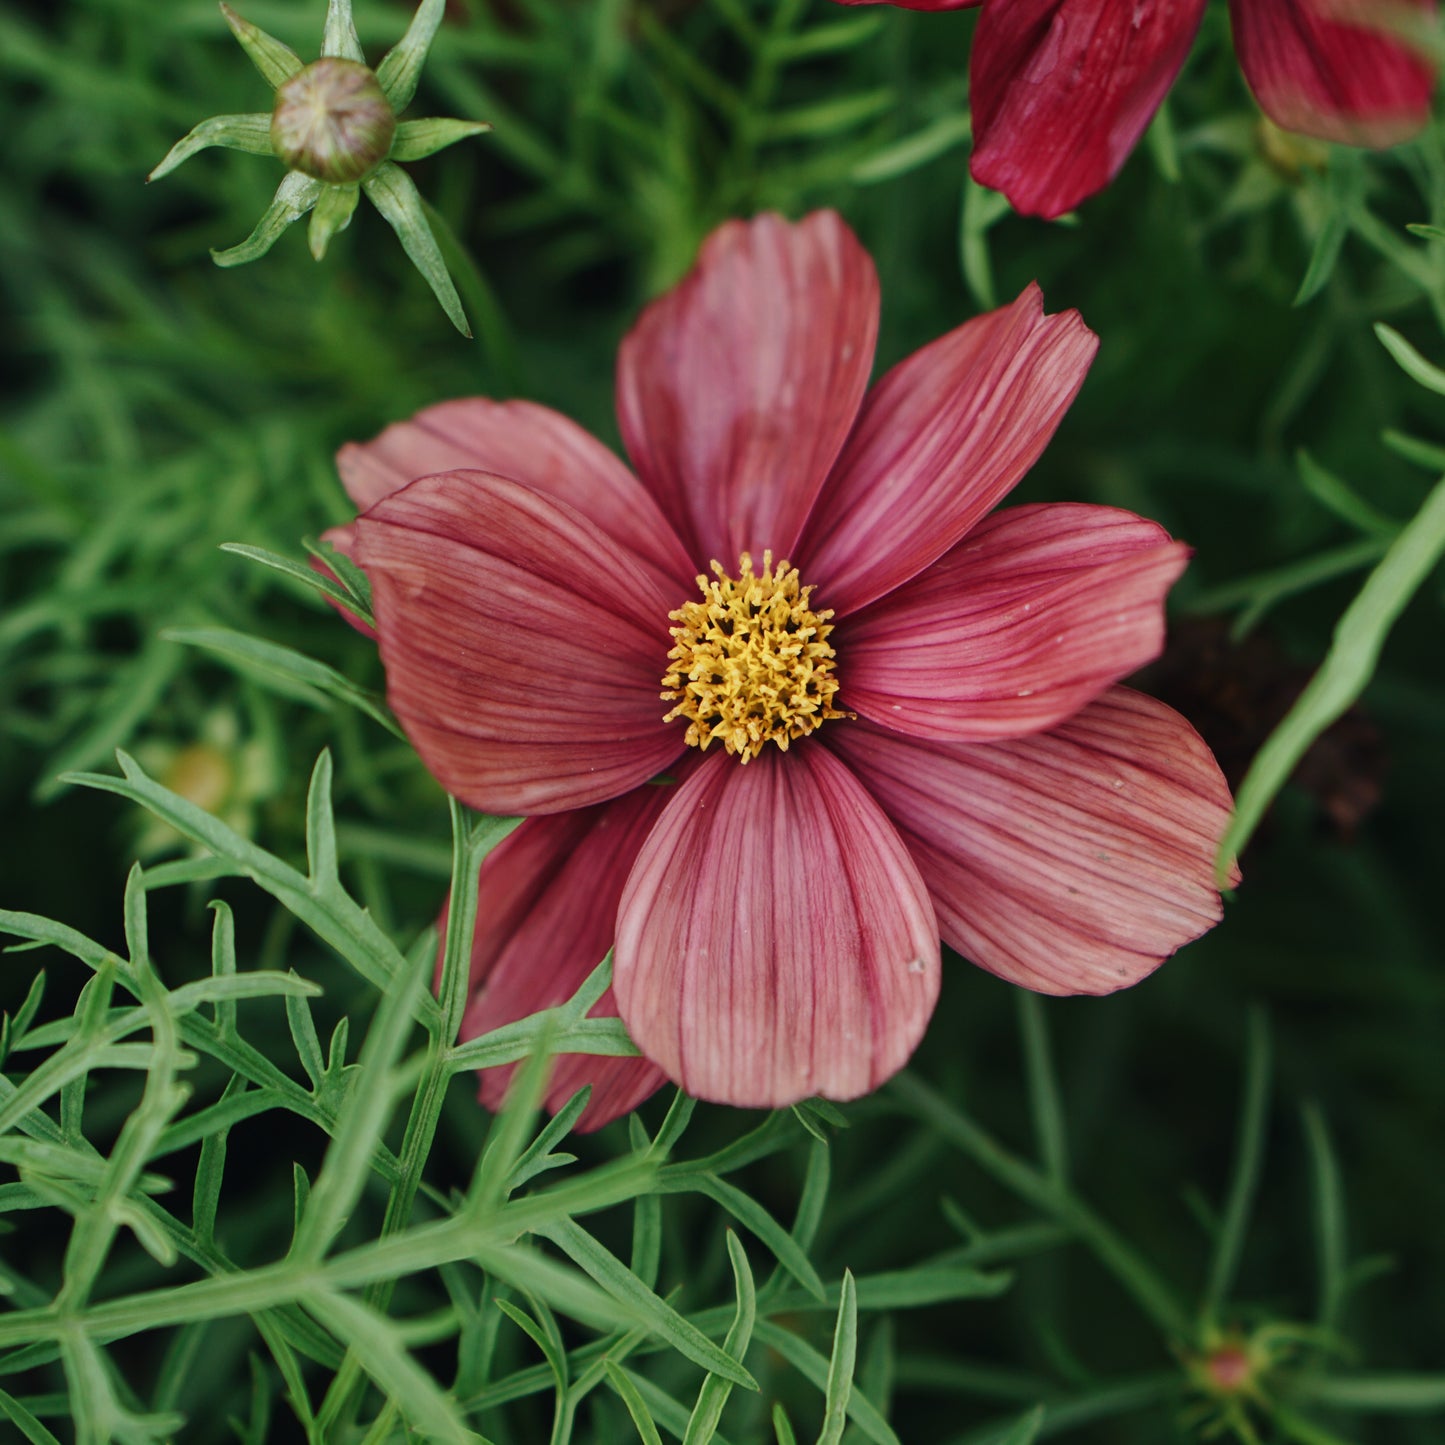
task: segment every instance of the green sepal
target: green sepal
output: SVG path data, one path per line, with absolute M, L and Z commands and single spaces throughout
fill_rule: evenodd
M 147 175 L 147 184 L 169 173 L 198 151 L 217 146 L 240 150 L 251 154 L 268 155 L 273 154 L 270 132 L 270 113 L 214 116 L 200 123 L 171 148 L 164 159 Z
M 290 172 L 282 181 L 272 202 L 249 237 L 238 245 L 223 251 L 212 251 L 212 257 L 217 266 L 230 267 L 244 264 L 265 255 L 288 225 L 297 220 L 316 204 L 323 189 L 322 183 L 298 172 Z
M 402 39 L 388 52 L 376 69 L 377 78 L 394 111 L 400 114 L 413 98 L 430 47 L 444 16 L 446 0 L 422 0 Z
M 329 0 L 321 50 L 322 58 L 342 58 L 365 64 L 365 59 L 353 20 L 351 0 Z
M 459 298 L 422 207 L 420 195 L 411 179 L 395 163 L 387 162 L 362 183 L 364 192 L 395 231 L 411 261 L 427 281 L 438 301 L 456 328 L 469 339 L 472 335 Z
M 315 260 L 322 260 L 332 237 L 348 226 L 359 200 L 360 188 L 358 184 L 325 186 L 312 212 L 308 233 L 308 244 Z
M 229 27 L 260 73 L 274 89 L 278 87 L 303 67 L 303 61 L 288 46 L 243 19 L 223 0 L 220 9 Z
M 466 121 L 448 118 L 431 118 L 400 123 L 397 129 L 388 158 L 393 161 L 404 162 L 419 160 L 469 137 L 489 132 L 493 129 L 491 123 Z

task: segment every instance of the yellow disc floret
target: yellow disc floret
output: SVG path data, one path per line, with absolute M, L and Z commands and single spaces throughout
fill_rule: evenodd
M 825 720 L 849 716 L 831 705 L 839 685 L 834 671 L 835 653 L 829 642 L 831 610 L 815 610 L 809 605 L 813 587 L 801 587 L 798 571 L 782 560 L 774 570 L 771 552 L 765 552 L 762 573 L 755 575 L 751 555 L 742 553 L 736 578 L 727 575 L 718 561 L 710 563 L 716 580 L 697 576 L 703 600 L 688 602 L 671 613 L 673 643 L 660 697 L 677 702 L 664 720 L 687 719 L 686 743 L 704 750 L 716 739 L 745 763 L 759 755 L 770 739 L 785 751 L 793 740 L 809 735 Z

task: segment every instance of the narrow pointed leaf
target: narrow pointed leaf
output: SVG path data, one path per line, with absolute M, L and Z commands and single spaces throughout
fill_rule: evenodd
M 826 1379 L 824 1424 L 817 1445 L 839 1445 L 847 1420 L 847 1410 L 852 1388 L 857 1346 L 857 1310 L 856 1289 L 851 1272 L 845 1271 L 843 1281 L 832 1354 Z
M 234 35 L 263 77 L 275 88 L 303 68 L 303 61 L 285 44 L 241 18 L 227 3 L 220 3 L 220 9 Z
M 723 1344 L 724 1350 L 742 1366 L 745 1359 L 756 1316 L 756 1299 L 753 1279 L 746 1253 L 736 1235 L 728 1230 L 726 1241 L 734 1276 L 737 1299 L 736 1315 Z M 732 1388 L 731 1383 L 711 1372 L 703 1382 L 683 1440 L 683 1445 L 709 1445 L 715 1436 L 722 1412 Z
M 259 155 L 270 155 L 274 153 L 270 137 L 270 113 L 252 113 L 215 116 L 203 121 L 172 147 L 163 160 L 147 175 L 147 184 L 168 174 L 197 152 L 210 147 L 223 147 Z
M 408 256 L 426 280 L 454 326 L 469 339 L 472 335 L 455 288 L 423 210 L 419 194 L 410 178 L 394 164 L 387 162 L 363 183 L 366 194 L 397 234 Z
M 365 64 L 365 59 L 354 24 L 351 0 L 329 0 L 321 50 L 321 56 L 343 58 Z
M 318 261 L 323 259 L 332 238 L 349 225 L 360 197 L 360 190 L 358 185 L 334 185 L 325 187 L 312 213 L 308 234 L 308 244 L 314 259 Z
M 604 1365 L 608 1381 L 624 1403 L 644 1445 L 663 1445 L 656 1426 L 640 1393 L 628 1374 L 607 1358 Z
M 249 237 L 241 243 L 224 251 L 212 251 L 212 259 L 218 266 L 231 267 L 254 261 L 267 253 L 285 229 L 315 205 L 321 193 L 322 183 L 299 172 L 290 172 L 282 181 L 272 202 Z
M 377 78 L 394 112 L 401 113 L 413 98 L 426 57 L 445 13 L 445 0 L 422 0 L 404 36 L 382 60 L 376 71 Z
M 425 158 L 466 138 L 490 132 L 493 128 L 489 122 L 472 122 L 450 118 L 431 118 L 405 122 L 399 125 L 388 158 L 394 162 L 408 162 Z

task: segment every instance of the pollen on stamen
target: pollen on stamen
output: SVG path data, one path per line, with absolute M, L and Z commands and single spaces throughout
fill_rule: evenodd
M 744 763 L 758 756 L 770 740 L 786 751 L 792 741 L 812 733 L 826 720 L 852 716 L 832 706 L 838 687 L 834 651 L 828 642 L 833 611 L 811 608 L 812 587 L 802 586 L 797 570 L 784 560 L 774 568 L 771 551 L 765 551 L 762 573 L 755 574 L 751 554 L 742 553 L 736 578 L 728 575 L 716 559 L 710 564 L 715 577 L 697 576 L 702 599 L 688 602 L 669 614 L 674 641 L 660 696 L 676 704 L 663 720 L 686 719 L 686 743 L 704 750 L 716 740 Z

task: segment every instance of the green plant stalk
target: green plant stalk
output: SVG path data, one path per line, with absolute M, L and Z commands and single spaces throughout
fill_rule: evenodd
M 1196 1331 L 1169 1288 L 1110 1226 L 1068 1190 L 1058 1186 L 1004 1148 L 976 1124 L 951 1106 L 937 1093 L 906 1072 L 895 1077 L 886 1088 L 903 1101 L 910 1112 L 926 1119 L 1003 1185 L 1062 1224 L 1071 1227 L 1170 1341 L 1191 1341 Z
M 521 820 L 492 818 L 474 831 L 466 808 L 450 798 L 454 859 L 447 930 L 439 990 L 442 1014 L 440 1032 L 430 1038 L 421 1080 L 415 1095 L 398 1158 L 398 1175 L 392 1183 L 380 1233 L 382 1239 L 395 1235 L 407 1226 L 440 1120 L 446 1092 L 454 1071 L 447 1053 L 456 1039 L 466 1004 L 471 942 L 475 927 L 479 869 L 484 856 Z M 341 1427 L 359 1406 L 365 1379 L 360 1356 L 350 1348 L 324 1399 L 317 1418 L 323 1430 Z M 365 1304 L 385 1314 L 395 1289 L 395 1280 L 374 1281 L 366 1290 Z

